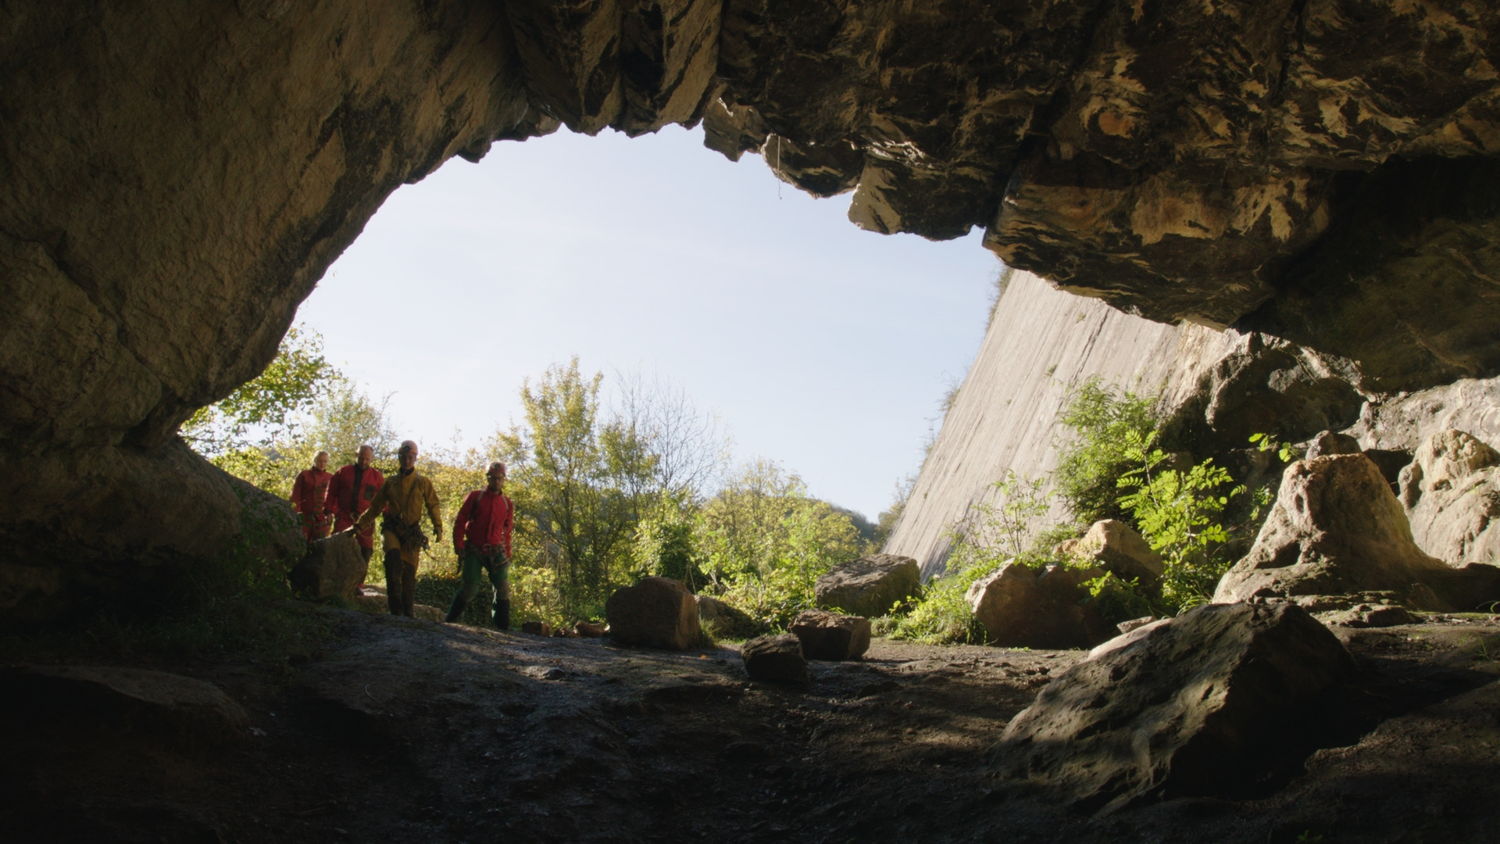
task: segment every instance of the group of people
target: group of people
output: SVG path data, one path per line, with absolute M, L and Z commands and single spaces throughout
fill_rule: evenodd
M 304 536 L 310 543 L 328 536 L 331 531 L 353 531 L 367 564 L 373 555 L 375 518 L 380 517 L 389 612 L 394 615 L 412 616 L 420 553 L 431 544 L 420 526 L 423 512 L 429 517 L 435 541 L 442 542 L 443 526 L 439 501 L 431 480 L 416 471 L 418 446 L 408 439 L 398 448 L 398 473 L 388 478 L 372 465 L 374 451 L 368 444 L 359 447 L 355 462 L 329 474 L 327 451 L 316 454 L 312 467 L 298 474 L 290 499 L 301 518 Z M 445 621 L 458 621 L 481 586 L 482 576 L 487 573 L 494 589 L 493 620 L 498 629 L 507 630 L 511 624 L 508 578 L 515 504 L 504 492 L 506 464 L 496 462 L 487 467 L 485 488 L 469 492 L 453 524 L 452 536 L 462 581 Z

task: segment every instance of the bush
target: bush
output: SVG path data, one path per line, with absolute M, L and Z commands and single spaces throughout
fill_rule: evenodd
M 1125 493 L 1117 498 L 1149 545 L 1164 557 L 1162 598 L 1169 610 L 1180 611 L 1209 600 L 1220 577 L 1232 563 L 1223 550 L 1232 533 L 1223 520 L 1223 512 L 1231 498 L 1244 493 L 1244 487 L 1235 485 L 1228 471 L 1208 458 L 1183 471 L 1167 467 L 1169 456 L 1156 446 L 1156 432 L 1141 435 L 1133 432 L 1124 438 L 1119 451 L 1133 465 L 1116 482 Z
M 1128 519 L 1127 510 L 1119 502 L 1116 480 L 1133 465 L 1120 446 L 1131 436 L 1144 436 L 1156 429 L 1155 399 L 1105 386 L 1097 377 L 1084 382 L 1073 391 L 1059 420 L 1075 432 L 1072 441 L 1062 448 L 1055 478 L 1055 487 L 1081 527 L 1103 519 Z

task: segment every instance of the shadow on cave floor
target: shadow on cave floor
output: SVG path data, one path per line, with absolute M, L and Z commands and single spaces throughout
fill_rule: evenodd
M 1005 723 L 1083 653 L 927 646 L 877 640 L 863 662 L 812 664 L 813 685 L 806 691 L 748 683 L 732 646 L 674 654 L 616 647 L 606 641 L 548 639 L 341 611 L 319 610 L 336 618 L 336 634 L 318 653 L 289 662 L 153 665 L 212 681 L 249 714 L 249 732 L 202 742 L 157 725 L 7 717 L 4 828 L 35 830 L 30 840 L 443 841 L 795 840 L 1229 841 L 1366 840 L 1405 841 L 1403 816 L 1439 811 L 1423 834 L 1468 832 L 1500 810 L 1475 796 L 1500 776 L 1500 721 L 1472 696 L 1494 692 L 1500 663 L 1488 656 L 1500 624 L 1424 625 L 1344 634 L 1366 673 L 1361 705 L 1349 708 L 1350 735 L 1326 742 L 1278 792 L 1253 799 L 1181 798 L 1093 819 L 994 778 L 995 748 Z

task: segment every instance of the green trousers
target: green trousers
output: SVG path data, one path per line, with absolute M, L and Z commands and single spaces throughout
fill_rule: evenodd
M 479 550 L 465 549 L 460 557 L 462 586 L 456 600 L 466 604 L 476 595 L 481 585 L 481 574 L 487 572 L 495 592 L 495 602 L 509 601 L 508 570 L 508 561 L 502 552 L 497 551 L 488 555 Z

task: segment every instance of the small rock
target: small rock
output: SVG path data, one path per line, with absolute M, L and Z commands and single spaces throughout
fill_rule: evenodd
M 791 633 L 758 637 L 750 640 L 742 646 L 741 654 L 747 673 L 752 680 L 801 686 L 809 685 L 810 677 L 799 639 Z
M 871 631 L 869 620 L 858 616 L 843 615 L 823 610 L 806 610 L 799 614 L 789 626 L 789 631 L 799 639 L 805 658 L 835 661 L 859 659 L 870 645 Z

